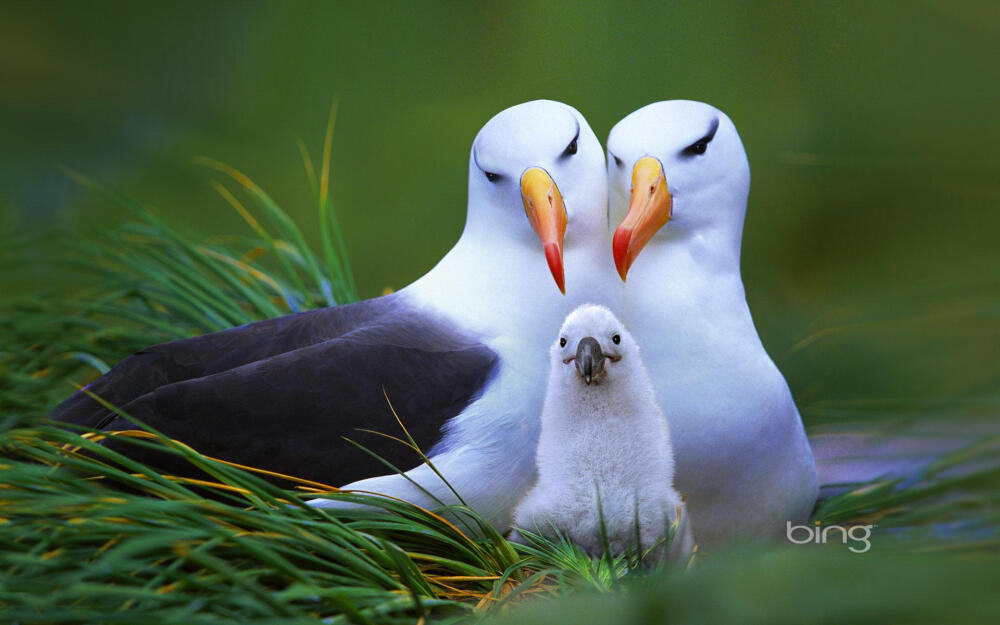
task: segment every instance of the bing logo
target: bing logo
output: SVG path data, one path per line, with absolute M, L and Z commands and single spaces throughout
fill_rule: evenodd
M 853 543 L 847 548 L 854 553 L 865 553 L 871 548 L 870 538 L 873 525 L 858 525 L 846 527 L 836 525 L 820 526 L 820 522 L 816 521 L 814 526 L 802 525 L 792 525 L 789 520 L 786 524 L 786 536 L 789 541 L 795 544 L 825 544 L 830 540 L 839 540 L 846 545 L 850 539 Z

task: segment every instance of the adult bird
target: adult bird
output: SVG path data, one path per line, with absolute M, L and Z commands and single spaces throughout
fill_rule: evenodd
M 668 419 L 675 447 L 677 489 L 686 495 L 697 544 L 710 547 L 737 538 L 774 536 L 785 530 L 786 521 L 800 522 L 809 516 L 818 492 L 815 462 L 800 417 L 786 381 L 765 350 L 757 334 L 746 300 L 740 270 L 740 248 L 750 180 L 749 163 L 735 126 L 724 113 L 704 103 L 680 100 L 654 103 L 631 113 L 612 129 L 608 141 L 609 210 L 618 226 L 613 236 L 613 259 L 625 286 L 624 321 L 642 348 L 660 405 Z
M 609 260 L 604 152 L 581 113 L 562 103 L 540 100 L 517 105 L 496 115 L 478 132 L 471 149 L 466 223 L 459 241 L 430 272 L 397 293 L 371 300 L 272 319 L 216 333 L 151 347 L 123 361 L 88 389 L 133 416 L 211 456 L 331 484 L 377 492 L 427 506 L 455 500 L 448 487 L 407 447 L 373 432 L 403 437 L 389 403 L 415 440 L 461 497 L 502 529 L 508 527 L 513 507 L 534 479 L 534 454 L 547 370 L 547 344 L 567 313 L 586 300 L 619 307 L 622 289 Z M 131 429 L 133 424 L 79 392 L 56 409 L 57 418 L 107 430 Z M 343 438 L 347 437 L 404 470 L 426 492 Z

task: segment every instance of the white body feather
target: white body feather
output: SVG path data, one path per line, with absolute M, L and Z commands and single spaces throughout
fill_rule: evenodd
M 557 343 L 552 346 L 546 396 L 541 418 L 541 432 L 537 453 L 538 481 L 516 510 L 515 526 L 545 535 L 557 528 L 594 556 L 602 552 L 601 514 L 612 552 L 619 553 L 631 548 L 648 548 L 665 536 L 684 508 L 683 499 L 673 487 L 674 460 L 668 423 L 655 403 L 653 390 L 634 341 L 606 308 L 585 305 L 570 315 L 561 333 L 573 351 L 581 336 L 596 336 L 603 346 L 613 350 L 609 332 L 620 334 L 620 362 L 608 362 L 606 374 L 588 386 L 565 360 L 565 350 Z M 692 541 L 687 523 L 680 524 L 671 554 L 690 553 Z

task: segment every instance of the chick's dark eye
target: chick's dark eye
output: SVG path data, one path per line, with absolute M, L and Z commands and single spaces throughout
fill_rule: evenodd
M 700 139 L 683 150 L 685 154 L 694 155 L 701 155 L 705 153 L 707 149 L 708 144 L 708 140 L 704 139 Z
M 562 156 L 567 156 L 576 154 L 578 149 L 578 137 L 574 137 L 574 138 L 565 149 Z
M 614 161 L 617 167 L 622 167 L 624 164 L 623 160 L 617 156 L 613 155 Z
M 567 341 L 565 337 L 561 337 L 559 341 L 560 347 L 565 347 Z
M 614 336 L 613 334 L 612 340 L 615 345 L 620 344 L 621 340 L 621 338 L 619 334 L 615 334 Z
M 484 172 L 487 179 L 491 182 L 496 182 L 501 178 L 500 174 L 495 173 L 487 171 L 485 172 Z

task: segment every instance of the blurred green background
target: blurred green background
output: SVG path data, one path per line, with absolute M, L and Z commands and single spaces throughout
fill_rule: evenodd
M 1000 399 L 1000 236 L 1000 3 L 940 1 L 807 3 L 687 2 L 628 3 L 502 2 L 459 3 L 177 2 L 0 2 L 0 227 L 9 232 L 52 227 L 85 234 L 127 217 L 61 173 L 65 165 L 157 207 L 169 222 L 209 234 L 250 232 L 236 214 L 209 188 L 210 173 L 190 160 L 202 154 L 230 163 L 260 183 L 310 233 L 316 212 L 295 140 L 299 136 L 316 156 L 332 97 L 341 98 L 333 149 L 332 191 L 362 296 L 405 285 L 428 270 L 454 242 L 464 222 L 468 149 L 479 127 L 505 106 L 540 97 L 566 101 L 581 110 L 602 140 L 617 120 L 651 101 L 680 98 L 708 101 L 729 113 L 742 134 L 754 173 L 742 257 L 748 297 L 765 344 L 788 378 L 808 424 L 845 417 L 995 415 Z M 46 283 L 49 277 L 27 265 L 22 272 L 25 289 Z

